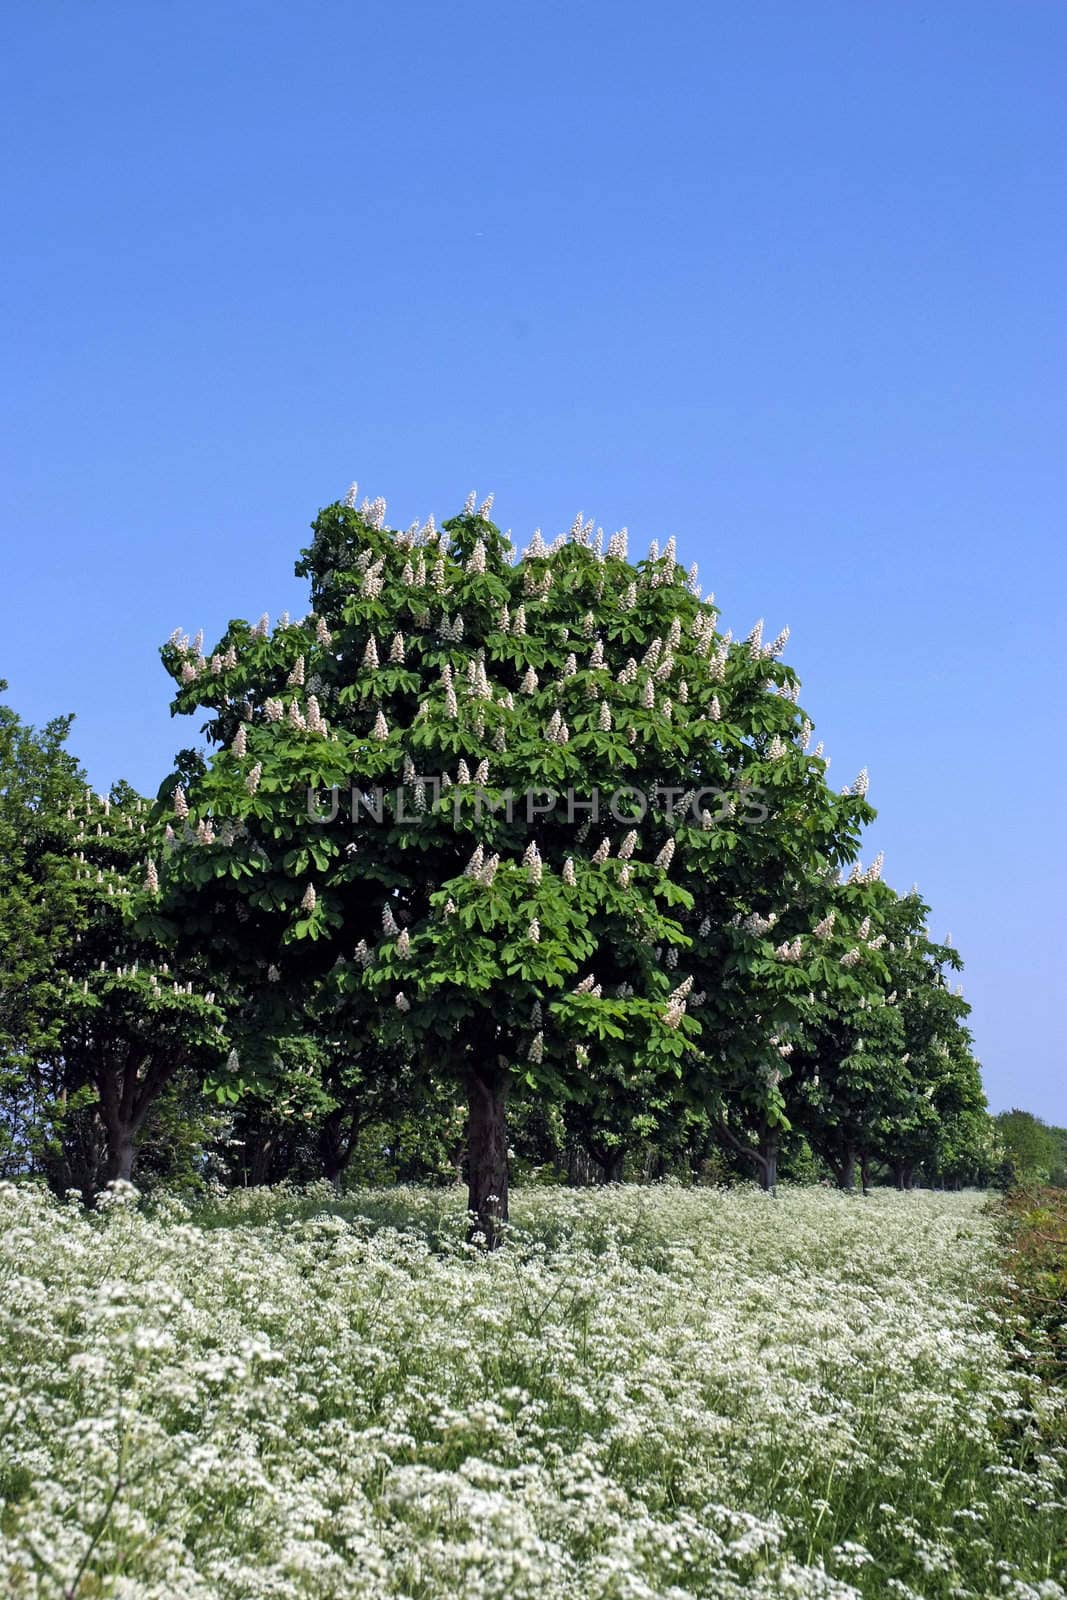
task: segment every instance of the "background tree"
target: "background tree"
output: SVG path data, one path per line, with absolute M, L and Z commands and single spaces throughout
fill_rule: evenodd
M 147 1119 L 184 1071 L 197 1077 L 224 1052 L 222 1010 L 185 972 L 175 977 L 158 942 L 135 928 L 136 910 L 151 900 L 155 881 L 147 803 L 122 783 L 107 797 L 95 797 L 66 746 L 71 718 L 56 719 L 40 734 L 24 726 L 12 711 L 0 707 L 0 1046 L 2 1050 L 6 1160 L 9 1170 L 42 1170 L 58 1191 L 77 1186 L 88 1199 L 110 1179 L 128 1179 Z
M 775 1187 L 780 1150 L 792 1126 L 794 1080 L 814 1031 L 880 997 L 884 971 L 879 938 L 872 933 L 872 908 L 880 891 L 881 858 L 865 871 L 855 862 L 845 885 L 838 883 L 839 864 L 853 855 L 861 821 L 874 814 L 865 801 L 866 775 L 833 798 L 824 784 L 825 763 L 817 763 L 818 781 L 805 809 L 797 810 L 795 832 L 800 844 L 782 864 L 767 866 L 719 928 L 707 917 L 699 932 L 711 935 L 713 956 L 703 975 L 718 998 L 708 1047 L 712 1062 L 719 1061 L 718 1133 L 724 1149 L 737 1155 L 769 1190 Z
M 69 880 L 55 872 L 56 862 L 69 853 L 74 832 L 74 803 L 84 791 L 85 777 L 67 746 L 72 717 L 55 718 L 39 731 L 25 724 L 10 707 L 0 704 L 0 1064 L 7 1090 L 6 1140 L 20 1147 L 26 1137 L 25 1113 L 33 1097 L 22 1093 L 28 1068 L 55 1048 L 57 1018 L 52 998 L 55 976 L 65 948 L 75 910 L 75 898 Z M 0 693 L 8 686 L 0 679 Z
M 261 1072 L 249 1087 L 238 1090 L 230 1070 L 217 1076 L 210 1085 L 220 1102 L 234 1104 L 227 1144 L 237 1181 L 254 1185 L 289 1180 L 305 1182 L 324 1178 L 339 1189 L 362 1136 L 374 1126 L 399 1125 L 406 1115 L 429 1107 L 428 1085 L 417 1083 L 396 1043 L 386 1046 L 369 1034 L 356 1039 L 330 1037 L 330 1018 L 302 1018 L 305 1031 L 278 1040 L 269 1071 Z M 238 1075 L 242 1038 L 235 1035 L 237 1048 L 234 1070 Z
M 899 1187 L 911 1187 L 920 1169 L 934 1182 L 946 1153 L 942 1132 L 950 1122 L 955 1128 L 957 1166 L 966 1143 L 978 1155 L 961 1119 L 984 1116 L 985 1099 L 963 1020 L 969 1009 L 960 991 L 953 993 L 946 972 L 960 968 L 959 956 L 949 944 L 938 945 L 929 938 L 925 923 L 928 909 L 915 891 L 902 898 L 881 882 L 872 885 L 864 901 L 865 966 L 868 987 L 841 993 L 832 1005 L 824 994 L 800 1040 L 795 1066 L 796 1119 L 844 1187 L 852 1187 L 858 1165 L 867 1188 L 876 1163 L 884 1164 Z M 848 882 L 839 892 L 847 898 L 859 886 Z
M 995 1118 L 996 1132 L 1004 1153 L 1009 1183 L 1047 1182 L 1059 1159 L 1059 1150 L 1053 1130 L 1039 1118 L 1021 1109 L 1015 1108 L 1009 1111 L 1001 1113 Z

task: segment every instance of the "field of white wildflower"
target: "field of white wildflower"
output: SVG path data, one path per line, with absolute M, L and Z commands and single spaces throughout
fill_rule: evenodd
M 39 1189 L 0 1186 L 0 1586 L 8 1596 L 185 1600 L 357 1597 L 420 1600 L 683 1600 L 687 1597 L 1063 1596 L 1066 1453 L 1047 1444 L 1054 1393 L 1022 1393 L 990 1305 L 996 1250 L 993 1222 L 980 1196 L 879 1193 L 867 1200 L 803 1188 L 779 1194 L 656 1187 L 519 1193 L 509 1247 L 488 1258 L 464 1246 L 462 1202 L 453 1192 L 244 1191 L 192 1211 L 169 1197 L 144 1212 L 122 1191 L 100 1215 L 53 1203 Z

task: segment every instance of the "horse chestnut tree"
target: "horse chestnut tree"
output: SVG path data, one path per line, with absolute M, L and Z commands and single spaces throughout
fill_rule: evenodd
M 815 937 L 816 922 L 870 815 L 863 783 L 833 794 L 791 671 L 779 658 L 786 634 L 765 645 L 760 624 L 742 641 L 720 631 L 717 608 L 676 559 L 674 539 L 632 563 L 623 532 L 607 541 L 584 520 L 548 545 L 538 532 L 520 557 L 474 497 L 450 522 L 389 530 L 383 500 L 356 506 L 354 493 L 321 511 L 295 570 L 309 580 L 311 612 L 300 622 L 233 621 L 212 650 L 178 633 L 162 648 L 180 714 L 206 709 L 210 761 L 166 788 L 170 842 L 160 867 L 159 917 L 174 931 L 208 945 L 242 987 L 260 995 L 265 1030 L 314 995 L 359 1055 L 362 1040 L 401 1045 L 422 1071 L 461 1082 L 468 1104 L 469 1205 L 478 1231 L 492 1247 L 508 1214 L 507 1101 L 510 1090 L 589 1101 L 621 1072 L 644 1092 L 722 1106 L 726 1092 L 745 1104 L 744 1124 L 771 1130 L 784 1121 L 782 1042 L 814 985 L 858 984 L 847 917 L 829 937 Z

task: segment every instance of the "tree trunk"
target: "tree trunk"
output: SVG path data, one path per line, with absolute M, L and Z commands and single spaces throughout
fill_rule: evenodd
M 248 1186 L 258 1187 L 270 1183 L 271 1167 L 275 1145 L 274 1134 L 264 1132 L 249 1151 L 246 1145 L 245 1159 L 246 1182 Z
M 327 1114 L 320 1129 L 317 1143 L 323 1176 L 339 1194 L 342 1189 L 344 1175 L 352 1156 L 362 1121 L 359 1117 L 340 1106 Z
M 584 1152 L 597 1169 L 593 1180 L 600 1185 L 621 1182 L 626 1154 L 624 1147 L 608 1145 L 588 1139 L 584 1141 Z
M 840 1161 L 833 1164 L 839 1190 L 852 1192 L 855 1187 L 856 1156 L 854 1151 L 849 1150 Z
M 106 1147 L 105 1183 L 120 1181 L 131 1182 L 136 1152 L 136 1140 L 144 1114 L 144 1108 L 138 1106 L 138 1075 L 129 1047 L 119 1044 L 114 1047 L 118 1061 L 104 1053 L 97 1072 L 97 1083 L 100 1105 L 100 1117 L 105 1131 Z
M 118 1181 L 131 1182 L 136 1150 L 134 1129 L 127 1124 L 120 1124 L 108 1127 L 108 1158 L 106 1170 L 106 1179 L 108 1183 Z
M 100 1117 L 106 1131 L 107 1159 L 105 1182 L 130 1181 L 137 1153 L 137 1143 L 147 1116 L 164 1092 L 178 1069 L 179 1062 L 164 1056 L 136 1058 L 132 1044 L 97 1042 L 96 1080 L 100 1104 Z
M 870 1195 L 871 1190 L 871 1170 L 869 1158 L 866 1156 L 862 1156 L 860 1164 L 860 1168 L 862 1192 L 865 1197 Z
M 710 1135 L 706 1135 L 702 1138 L 696 1137 L 691 1138 L 687 1150 L 687 1160 L 692 1182 L 698 1182 L 704 1176 L 707 1163 L 715 1147 L 715 1141 Z
M 720 1141 L 754 1165 L 761 1186 L 767 1193 L 776 1194 L 778 1165 L 781 1141 L 780 1130 L 762 1124 L 756 1145 L 743 1141 L 723 1122 L 716 1130 Z
M 621 1147 L 605 1152 L 601 1162 L 602 1172 L 602 1182 L 605 1184 L 622 1182 L 625 1159 L 625 1152 Z
M 780 1141 L 777 1133 L 768 1132 L 761 1137 L 757 1162 L 761 1186 L 765 1192 L 776 1194 Z
M 587 1152 L 575 1142 L 568 1147 L 566 1157 L 567 1183 L 569 1187 L 589 1187 L 594 1181 L 593 1163 Z
M 498 1248 L 503 1238 L 502 1225 L 508 1221 L 508 1172 L 506 1106 L 509 1083 L 507 1067 L 481 1062 L 472 1064 L 468 1074 L 468 1211 L 472 1217 L 468 1238 L 481 1243 L 489 1250 Z

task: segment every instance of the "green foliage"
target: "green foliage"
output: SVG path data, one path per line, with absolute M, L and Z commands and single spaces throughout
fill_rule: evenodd
M 58 719 L 39 735 L 0 707 L 0 898 L 0 1056 L 5 1094 L 3 1157 L 8 1170 L 42 1170 L 58 1192 L 75 1186 L 89 1199 L 109 1178 L 129 1178 L 138 1140 L 162 1095 L 185 1073 L 196 1083 L 225 1056 L 224 1014 L 195 959 L 173 974 L 151 912 L 155 891 L 148 806 L 127 784 L 117 784 L 109 796 L 95 796 L 65 746 L 70 719 Z
M 448 1127 L 452 1146 L 462 1145 L 462 1122 L 455 1128 L 455 1108 L 433 1083 L 413 1072 L 398 1048 L 367 1034 L 350 1051 L 344 1038 L 330 1038 L 329 1017 L 304 1017 L 305 1030 L 276 1041 L 269 1079 L 264 1076 L 236 1094 L 225 1139 L 218 1145 L 219 1162 L 230 1180 L 247 1186 L 324 1178 L 339 1187 L 346 1175 L 366 1182 L 424 1180 L 440 1175 L 442 1168 L 441 1138 Z M 217 1097 L 226 1102 L 227 1070 L 211 1085 Z M 239 1076 L 240 1068 L 235 1060 L 232 1073 Z M 450 1165 L 453 1177 L 458 1154 Z M 403 1162 L 396 1154 L 403 1145 Z
M 867 944 L 878 948 L 878 967 L 868 969 L 869 986 L 863 992 L 813 995 L 811 1013 L 792 1059 L 795 1118 L 844 1186 L 850 1187 L 857 1163 L 866 1171 L 881 1163 L 901 1187 L 910 1187 L 921 1173 L 929 1182 L 988 1181 L 992 1155 L 979 1072 L 963 1020 L 969 1009 L 960 992 L 953 992 L 947 974 L 962 965 L 953 947 L 933 943 L 926 930 L 927 907 L 915 891 L 903 898 L 877 881 L 865 902 Z
M 85 781 L 79 767 L 66 748 L 72 717 L 56 718 L 40 732 L 24 724 L 10 707 L 0 704 L 0 1061 L 10 1073 L 28 1053 L 42 1053 L 55 1046 L 58 1013 L 52 989 L 60 957 L 76 906 L 69 881 L 54 872 L 55 859 L 70 849 L 74 832 L 72 806 Z M 0 693 L 8 686 L 0 679 Z
M 960 957 L 929 939 L 919 895 L 899 896 L 855 858 L 869 819 L 865 775 L 835 794 L 780 638 L 734 640 L 669 546 L 637 562 L 582 521 L 548 547 L 537 534 L 522 558 L 474 502 L 444 526 L 390 531 L 379 502 L 327 506 L 297 564 L 314 608 L 301 622 L 232 621 L 213 651 L 176 633 L 162 650 L 178 714 L 206 714 L 207 752 L 183 748 L 151 808 L 123 784 L 97 800 L 66 748 L 69 718 L 36 733 L 0 707 L 0 1156 L 8 1171 L 44 1170 L 58 1189 L 74 1181 L 87 1195 L 121 1168 L 167 1105 L 189 1110 L 183 1170 L 243 1183 L 342 1176 L 347 1167 L 424 1177 L 460 1169 L 462 1135 L 410 1140 L 408 1123 L 450 1127 L 468 1100 L 471 1191 L 506 1192 L 508 1142 L 518 1170 L 588 1180 L 721 1173 L 775 1182 L 777 1170 L 953 1185 L 1009 1180 L 1018 1170 L 1067 1180 L 1067 1142 L 990 1127 L 961 997 L 949 984 Z
M 1008 1184 L 1032 1185 L 1047 1184 L 1054 1173 L 1062 1169 L 1064 1150 L 1063 1136 L 1065 1131 L 1051 1127 L 1034 1115 L 1018 1108 L 1000 1114 L 994 1119 L 996 1136 L 1002 1151 L 1004 1181 Z
M 425 1070 L 461 1081 L 502 1071 L 521 1090 L 586 1107 L 587 1136 L 610 1148 L 649 1133 L 679 1102 L 721 1114 L 728 1099 L 745 1126 L 788 1127 L 780 1058 L 783 1033 L 804 1018 L 807 991 L 862 995 L 853 963 L 881 964 L 854 943 L 867 892 L 833 886 L 871 812 L 859 786 L 834 795 L 796 699 L 797 680 L 757 629 L 740 644 L 718 632 L 716 607 L 700 598 L 669 547 L 631 565 L 617 536 L 604 552 L 584 524 L 547 549 L 538 537 L 518 565 L 500 530 L 472 507 L 441 529 L 388 531 L 378 508 L 333 505 L 322 512 L 296 571 L 310 579 L 312 614 L 274 629 L 234 620 L 209 657 L 178 635 L 162 651 L 181 713 L 206 708 L 212 753 L 205 770 L 162 786 L 175 812 L 163 911 L 178 937 L 207 939 L 230 972 L 262 997 L 265 1038 L 275 990 L 277 1021 L 315 995 L 351 1041 L 369 1035 L 402 1048 Z M 533 816 L 525 798 L 546 789 L 569 798 Z M 825 940 L 811 930 L 833 903 L 841 920 Z M 335 789 L 341 800 L 319 812 L 308 792 Z

